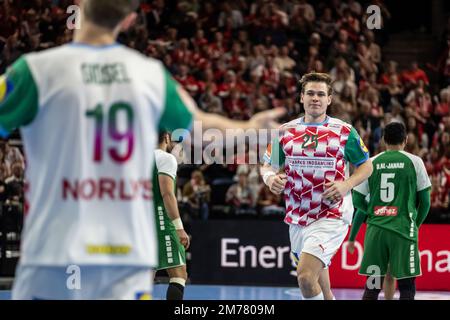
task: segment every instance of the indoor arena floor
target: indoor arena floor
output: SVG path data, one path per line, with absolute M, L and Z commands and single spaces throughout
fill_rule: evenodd
M 185 290 L 185 300 L 301 300 L 299 289 L 292 287 L 278 287 L 244 286 L 210 285 L 188 285 Z M 331 289 L 338 300 L 360 300 L 362 295 L 362 289 Z M 418 291 L 416 294 L 416 300 L 450 300 L 450 292 L 426 291 Z M 154 300 L 160 300 L 165 299 L 167 284 L 156 284 L 154 288 Z M 10 291 L 0 291 L 0 300 L 9 300 L 11 296 Z M 380 300 L 383 300 L 383 293 L 380 293 Z M 393 298 L 398 299 L 398 291 Z

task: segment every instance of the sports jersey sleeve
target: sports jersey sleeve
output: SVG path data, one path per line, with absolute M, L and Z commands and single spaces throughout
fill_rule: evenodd
M 5 75 L 0 77 L 0 135 L 4 137 L 8 136 L 10 132 L 19 127 L 30 123 L 34 118 L 38 111 L 38 89 L 28 65 L 24 57 L 20 57 L 8 70 Z
M 159 174 L 164 174 L 169 176 L 173 179 L 175 180 L 177 171 L 177 163 L 176 158 L 169 154 L 163 154 L 158 157 L 156 162 L 158 173 Z
M 417 210 L 417 214 L 416 223 L 418 227 L 424 222 L 429 212 L 429 210 L 431 206 L 431 200 L 430 189 L 426 188 L 418 192 L 418 202 L 419 204 Z
M 365 181 L 364 181 L 360 184 L 355 187 L 354 188 L 353 190 L 364 196 L 364 197 L 368 195 L 366 194 L 369 194 L 369 186 L 367 178 Z
M 268 146 L 266 151 L 264 155 L 264 161 L 269 164 L 275 169 L 279 169 L 284 166 L 285 162 L 285 155 L 280 142 L 279 143 L 279 138 L 275 138 L 269 146 Z
M 357 132 L 355 128 L 352 128 L 345 146 L 344 154 L 344 158 L 349 162 L 356 166 L 358 166 L 365 162 L 369 159 L 369 152 L 362 139 Z
M 423 162 L 419 157 L 415 157 L 413 162 L 414 164 L 415 169 L 417 178 L 417 190 L 418 192 L 426 189 L 431 187 L 431 182 L 427 173 L 425 166 Z
M 367 203 L 367 198 L 370 198 L 366 195 L 368 194 L 361 193 L 366 191 L 365 190 L 361 188 L 359 191 L 355 188 L 352 193 L 352 198 L 354 207 L 365 212 L 367 211 L 368 201 Z
M 360 229 L 360 228 L 366 217 L 366 215 L 364 211 L 358 209 L 356 212 L 352 222 L 352 225 L 349 237 L 349 241 L 355 241 L 357 235 Z
M 165 103 L 164 108 L 159 124 L 159 130 L 161 131 L 165 130 L 169 131 L 173 131 L 177 129 L 190 129 L 192 124 L 193 116 L 191 112 L 185 104 L 179 94 L 178 89 L 179 84 L 170 74 L 166 69 L 164 69 L 165 87 L 166 87 L 165 98 Z

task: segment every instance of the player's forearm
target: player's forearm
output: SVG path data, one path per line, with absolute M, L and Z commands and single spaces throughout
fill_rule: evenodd
M 431 206 L 431 202 L 430 189 L 426 189 L 419 192 L 418 193 L 419 205 L 417 210 L 418 212 L 417 216 L 416 225 L 419 227 L 425 220 L 427 216 Z
M 357 191 L 353 190 L 352 194 L 353 204 L 356 208 L 364 212 L 365 214 L 367 211 L 367 203 L 365 200 L 365 196 L 360 193 Z
M 373 171 L 373 167 L 370 159 L 364 163 L 359 166 L 354 172 L 346 181 L 350 186 L 351 188 L 352 189 L 363 182 L 365 180 L 370 177 Z
M 279 172 L 269 164 L 268 163 L 264 163 L 264 165 L 260 167 L 260 173 L 263 180 L 266 185 L 268 185 L 268 179 L 270 176 L 274 176 Z
M 167 193 L 162 196 L 165 208 L 168 216 L 170 220 L 174 220 L 180 218 L 179 210 L 178 209 L 178 205 L 176 197 L 174 193 Z
M 361 226 L 365 219 L 365 212 L 361 211 L 363 210 L 358 209 L 355 214 L 354 218 L 353 219 L 352 225 L 349 238 L 349 241 L 354 241 L 358 233 Z
M 201 121 L 204 129 L 213 128 L 218 129 L 225 132 L 226 129 L 241 129 L 245 130 L 249 129 L 249 124 L 247 121 L 243 121 L 231 120 L 216 114 L 211 113 L 207 113 L 197 109 L 195 112 L 195 120 Z

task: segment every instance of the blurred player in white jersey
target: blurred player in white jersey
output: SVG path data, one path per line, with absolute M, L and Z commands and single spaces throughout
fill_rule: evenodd
M 343 242 L 352 219 L 353 209 L 350 190 L 371 175 L 372 168 L 367 149 L 356 131 L 351 125 L 327 115 L 326 111 L 332 100 L 331 78 L 325 73 L 311 73 L 303 76 L 301 80 L 301 98 L 305 111 L 305 116 L 292 121 L 281 126 L 278 137 L 273 141 L 265 156 L 265 163 L 261 171 L 265 184 L 276 194 L 284 193 L 286 205 L 286 214 L 285 221 L 289 227 L 292 254 L 298 259 L 297 270 L 298 283 L 304 299 L 315 300 L 332 299 L 327 268 L 330 264 L 332 258 Z M 349 162 L 358 168 L 349 176 Z M 325 288 L 328 292 L 321 292 Z
M 201 112 L 190 97 L 167 72 L 161 62 L 147 57 L 116 42 L 117 35 L 134 23 L 139 0 L 80 0 L 81 28 L 75 31 L 72 43 L 37 53 L 26 54 L 16 61 L 0 79 L 0 129 L 4 136 L 20 126 L 27 158 L 26 178 L 29 185 L 27 196 L 29 210 L 25 218 L 21 247 L 21 255 L 12 292 L 13 299 L 133 299 L 146 298 L 151 295 L 153 269 L 158 263 L 158 257 L 154 213 L 151 190 L 151 178 L 158 133 L 162 127 L 171 130 L 191 127 L 193 119 L 202 121 L 204 128 L 258 128 L 269 125 L 284 110 L 273 110 L 258 114 L 247 122 L 235 122 L 219 116 Z

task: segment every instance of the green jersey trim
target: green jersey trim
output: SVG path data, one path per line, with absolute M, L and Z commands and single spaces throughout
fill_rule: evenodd
M 269 163 L 273 168 L 278 169 L 282 168 L 285 164 L 286 157 L 284 151 L 280 142 L 279 138 L 275 138 L 272 143 L 271 146 L 271 150 L 269 151 L 270 155 L 270 163 Z
M 159 172 L 156 174 L 160 175 L 164 175 L 170 177 L 174 182 L 175 180 L 175 178 L 171 175 L 164 172 Z
M 179 85 L 172 77 L 168 71 L 164 68 L 164 74 L 166 86 L 165 99 L 165 103 L 163 112 L 159 122 L 159 131 L 169 131 L 171 132 L 177 129 L 190 129 L 194 117 L 182 100 L 179 94 L 177 89 Z
M 15 62 L 5 75 L 0 78 L 0 125 L 3 135 L 7 135 L 12 131 L 21 126 L 27 125 L 33 121 L 38 112 L 38 89 L 25 57 L 22 57 Z
M 355 128 L 352 127 L 344 150 L 344 156 L 345 160 L 351 163 L 356 166 L 358 166 L 365 162 L 369 159 L 369 152 L 362 139 L 357 132 Z

